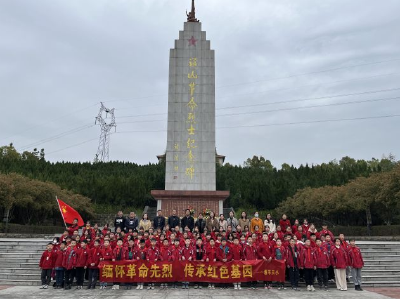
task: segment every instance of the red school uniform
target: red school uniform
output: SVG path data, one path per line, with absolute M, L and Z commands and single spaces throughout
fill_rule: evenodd
M 264 256 L 267 260 L 268 259 L 271 257 L 271 250 L 270 246 L 268 242 L 261 242 L 258 247 L 257 250 L 258 257 L 259 259 L 263 259 Z
M 107 247 L 107 248 L 104 247 L 101 251 L 101 257 L 106 261 L 111 261 L 113 258 L 113 251 L 111 247 Z
M 90 251 L 90 249 L 86 248 L 79 248 L 81 249 L 77 250 L 77 258 L 76 267 L 87 267 L 88 263 L 88 259 Z
M 318 245 L 315 250 L 316 258 L 316 267 L 322 269 L 327 269 L 330 265 L 330 259 L 329 254 L 326 248 L 327 247 L 322 246 L 318 247 Z
M 227 246 L 219 245 L 221 246 L 217 248 L 217 260 L 219 261 L 223 261 L 225 258 L 227 261 L 231 261 L 232 259 L 232 255 L 229 246 Z
M 79 226 L 77 225 L 71 225 L 71 226 L 67 228 L 68 233 L 70 237 L 73 235 L 74 231 L 79 231 Z
M 160 256 L 162 261 L 170 261 L 171 259 L 171 250 L 169 245 L 165 246 L 161 246 L 160 252 Z
M 257 252 L 256 247 L 252 245 L 246 244 L 243 249 L 243 259 L 246 260 L 257 260 Z
M 66 250 L 60 250 L 62 249 L 58 250 L 55 254 L 56 255 L 55 259 L 54 268 L 62 268 L 63 266 L 63 261 Z
M 314 269 L 312 268 L 316 267 L 316 257 L 315 250 L 311 247 L 304 246 L 302 252 L 300 256 L 301 257 L 300 262 L 300 267 L 307 269 Z
M 285 256 L 286 261 L 286 265 L 292 268 L 296 268 L 295 267 L 299 268 L 300 266 L 300 262 L 301 256 L 300 258 L 301 250 L 298 246 L 294 245 L 293 247 L 289 246 L 286 250 L 286 258 Z M 295 263 L 296 260 L 296 265 Z
M 180 259 L 181 252 L 181 248 L 178 246 L 172 246 L 171 250 L 170 248 L 171 254 L 171 258 L 170 256 L 171 261 L 179 261 Z
M 232 244 L 231 248 L 232 256 L 232 260 L 237 261 L 243 260 L 242 259 L 242 253 L 243 249 L 241 245 L 239 243 L 238 245 Z
M 80 250 L 75 247 L 74 248 L 70 247 L 69 246 L 66 250 L 63 261 L 63 266 L 66 270 L 70 270 L 76 267 L 77 257 L 77 250 Z
M 117 246 L 117 247 L 113 249 L 113 253 L 112 258 L 116 260 L 117 261 L 123 261 L 125 259 L 126 253 L 126 248 L 122 246 L 121 247 Z
M 54 252 L 46 250 L 47 251 L 44 251 L 42 255 L 39 263 L 39 267 L 42 269 L 51 269 L 54 267 L 55 259 L 56 256 Z
M 279 223 L 281 227 L 282 231 L 286 231 L 287 226 L 288 227 L 291 227 L 291 224 L 289 219 L 283 220 L 284 219 L 280 219 Z
M 281 245 L 280 247 L 276 246 L 272 248 L 271 249 L 271 255 L 272 259 L 276 259 L 283 260 L 286 258 L 286 251 L 285 247 Z M 279 254 L 279 250 L 281 254 L 281 258 L 279 259 L 277 255 L 277 251 Z
M 321 238 L 321 236 L 323 236 L 328 235 L 326 234 L 330 235 L 332 240 L 334 239 L 334 236 L 332 232 L 328 230 L 323 230 L 325 229 L 321 230 L 319 234 Z
M 217 248 L 215 246 L 211 246 L 210 244 L 206 250 L 206 258 L 210 261 L 215 261 L 217 258 Z
M 354 247 L 350 247 L 348 251 L 348 255 L 349 259 L 348 261 L 350 266 L 353 268 L 359 269 L 364 267 L 364 263 L 360 248 L 356 246 Z
M 294 225 L 290 228 L 292 228 L 292 233 L 295 234 L 298 230 L 298 226 L 296 225 Z
M 189 261 L 189 259 L 191 260 L 195 260 L 195 252 L 192 246 L 186 247 L 188 246 L 186 246 L 181 249 L 181 254 L 182 260 Z
M 90 248 L 90 252 L 88 260 L 88 268 L 91 269 L 97 269 L 100 261 L 101 255 L 101 250 L 99 247 L 95 247 L 91 249 Z M 93 264 L 95 265 L 92 265 Z
M 330 258 L 331 264 L 334 268 L 340 269 L 344 269 L 347 267 L 348 263 L 348 255 L 346 251 L 341 247 L 340 246 L 338 247 L 335 246 L 331 252 Z
M 125 260 L 135 260 L 135 246 L 130 247 L 128 246 L 125 250 Z
M 149 248 L 148 248 L 146 257 L 147 261 L 154 262 L 160 260 L 160 252 L 158 248 L 156 247 L 151 247 Z
M 135 247 L 134 252 L 134 259 L 137 260 L 146 260 L 147 258 L 147 250 L 149 250 L 145 247 L 141 248 L 139 245 L 139 247 Z

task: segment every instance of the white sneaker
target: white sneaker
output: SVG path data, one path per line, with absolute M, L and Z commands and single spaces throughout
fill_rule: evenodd
M 112 290 L 116 290 L 116 285 L 113 285 L 112 288 Z
M 234 290 L 237 290 L 238 288 L 237 284 L 234 284 Z
M 141 284 L 140 289 L 141 290 L 143 290 L 144 286 L 145 285 Z
M 311 291 L 314 292 L 315 292 L 315 290 L 314 286 L 311 286 Z
M 307 287 L 307 291 L 311 291 L 311 286 L 309 284 Z
M 140 288 L 140 285 L 138 285 L 136 289 L 137 290 L 141 289 Z
M 241 290 L 242 289 L 241 284 L 238 284 L 238 290 Z

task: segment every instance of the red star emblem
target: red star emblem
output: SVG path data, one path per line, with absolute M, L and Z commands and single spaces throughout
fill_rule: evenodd
M 189 41 L 189 46 L 196 46 L 196 44 L 198 40 L 195 39 L 193 35 L 191 38 L 192 39 L 187 40 Z

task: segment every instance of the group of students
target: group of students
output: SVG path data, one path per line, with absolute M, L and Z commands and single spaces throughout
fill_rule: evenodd
M 129 225 L 129 220 L 119 221 L 113 232 L 106 224 L 101 230 L 96 223 L 93 227 L 87 222 L 80 235 L 77 220 L 59 238 L 54 238 L 53 242 L 48 244 L 40 260 L 42 288 L 47 289 L 53 276 L 55 276 L 54 288 L 70 289 L 76 277 L 76 289 L 82 289 L 85 277 L 88 281 L 87 289 L 95 289 L 99 278 L 99 262 L 104 261 L 145 260 L 150 262 L 161 261 L 218 261 L 222 262 L 260 260 L 268 262 L 275 260 L 283 261 L 286 266 L 286 276 L 293 290 L 299 290 L 299 280 L 304 278 L 308 291 L 315 292 L 314 281 L 316 277 L 321 289 L 328 290 L 328 281 L 334 279 L 338 290 L 346 291 L 350 270 L 356 290 L 361 291 L 361 270 L 364 265 L 362 254 L 353 239 L 348 243 L 341 233 L 336 240 L 325 224 L 319 232 L 306 218 L 301 225 L 297 219 L 292 224 L 285 214 L 276 223 L 268 213 L 265 220 L 260 219 L 257 211 L 251 221 L 243 211 L 240 219 L 236 219 L 232 211 L 226 221 L 222 214 L 216 223 L 227 223 L 223 226 L 214 225 L 210 231 L 206 221 L 198 225 L 193 221 L 193 227 L 181 226 L 185 219 L 177 221 L 175 227 L 170 227 L 167 220 L 160 228 L 160 220 L 154 221 L 146 229 L 137 222 L 138 227 L 124 226 L 125 222 Z M 273 281 L 264 281 L 264 289 L 272 289 Z M 276 282 L 278 289 L 286 289 L 283 282 Z M 189 282 L 182 282 L 182 289 L 189 289 Z M 100 282 L 100 289 L 107 289 L 107 283 Z M 241 283 L 234 283 L 234 289 L 242 289 Z M 250 282 L 250 288 L 255 290 L 257 282 Z M 144 283 L 138 283 L 136 289 L 144 289 Z M 154 283 L 149 283 L 146 289 L 155 289 Z M 114 283 L 112 289 L 119 289 L 120 283 Z M 195 283 L 194 288 L 201 288 L 203 283 Z M 160 288 L 168 288 L 168 283 L 162 283 Z M 127 283 L 125 289 L 131 289 L 133 284 Z M 215 284 L 209 283 L 208 288 L 215 289 Z M 171 288 L 177 288 L 177 283 L 172 283 Z M 121 219 L 121 211 L 116 218 Z M 187 213 L 185 217 L 192 217 Z M 202 219 L 202 215 L 197 219 Z

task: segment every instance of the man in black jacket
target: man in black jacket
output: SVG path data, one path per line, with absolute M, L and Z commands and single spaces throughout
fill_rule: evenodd
M 181 226 L 183 231 L 185 227 L 188 226 L 188 228 L 191 230 L 189 231 L 193 231 L 194 225 L 194 218 L 191 216 L 190 211 L 191 210 L 187 209 L 186 208 L 185 215 L 181 220 Z
M 168 224 L 171 230 L 173 230 L 176 226 L 180 226 L 180 219 L 176 214 L 176 210 L 174 210 L 173 209 L 172 214 L 168 219 Z
M 154 219 L 153 224 L 154 229 L 157 230 L 159 227 L 162 231 L 164 229 L 165 223 L 165 218 L 162 214 L 162 211 L 160 210 L 157 211 L 157 215 Z
M 197 221 L 195 223 L 195 227 L 197 227 L 201 235 L 202 234 L 204 233 L 204 229 L 206 224 L 206 222 L 203 218 L 203 217 L 202 213 L 199 213 Z
M 137 217 L 136 219 L 136 216 L 134 212 L 130 212 L 129 216 L 125 221 L 125 232 L 128 232 L 130 228 L 132 231 L 137 229 L 139 222 Z
M 115 216 L 114 225 L 115 231 L 116 231 L 118 227 L 122 229 L 120 230 L 124 230 L 125 226 L 125 222 L 126 218 L 123 216 L 123 212 L 122 211 L 118 211 L 116 218 Z

